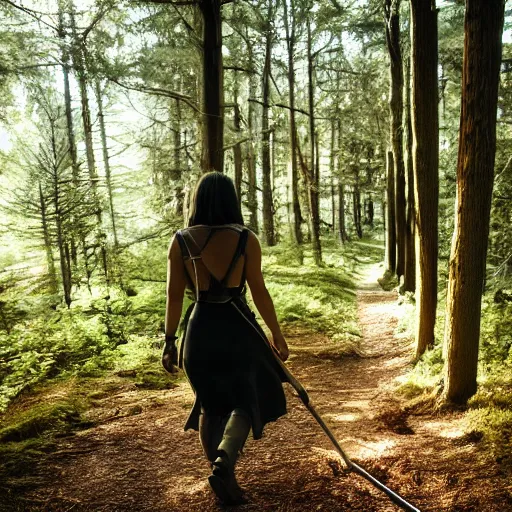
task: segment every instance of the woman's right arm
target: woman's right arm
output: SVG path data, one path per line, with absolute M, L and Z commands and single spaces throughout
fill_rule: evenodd
M 247 243 L 246 258 L 246 276 L 248 285 L 250 289 L 253 301 L 259 313 L 270 330 L 272 334 L 274 347 L 278 350 L 281 359 L 284 361 L 289 357 L 289 349 L 280 328 L 277 318 L 273 302 L 265 284 L 261 268 L 262 255 L 261 248 L 258 238 L 250 230 Z

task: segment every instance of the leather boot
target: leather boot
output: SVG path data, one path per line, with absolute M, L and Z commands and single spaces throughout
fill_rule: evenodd
M 217 457 L 213 463 L 213 473 L 208 479 L 211 486 L 217 496 L 224 504 L 229 505 L 240 504 L 245 502 L 242 489 L 239 487 L 235 477 L 234 470 L 239 452 L 243 447 L 250 431 L 250 419 L 246 412 L 240 409 L 235 409 L 230 415 L 225 428 L 222 440 L 219 445 L 217 451 Z
M 223 435 L 229 416 L 223 417 L 219 415 L 209 415 L 203 410 L 201 413 L 199 420 L 199 434 L 201 445 L 206 456 L 211 466 L 218 455 L 218 447 L 222 439 Z

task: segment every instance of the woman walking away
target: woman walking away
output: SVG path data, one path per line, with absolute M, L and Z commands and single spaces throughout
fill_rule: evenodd
M 279 326 L 272 300 L 265 285 L 261 270 L 261 248 L 257 237 L 244 226 L 233 182 L 222 173 L 213 172 L 203 175 L 196 187 L 189 227 L 176 233 L 169 247 L 166 319 L 165 323 L 166 341 L 162 362 L 167 371 L 175 373 L 177 364 L 183 368 L 196 396 L 195 404 L 184 429 L 198 429 L 201 443 L 213 471 L 208 480 L 217 497 L 225 504 L 239 504 L 246 501 L 234 475 L 235 462 L 252 428 L 253 439 L 261 438 L 265 424 L 276 420 L 287 412 L 282 383 L 286 380 L 272 351 L 274 349 L 283 361 L 287 359 L 289 351 Z M 185 329 L 179 351 L 176 346 L 176 332 L 181 315 L 184 292 L 188 286 L 193 291 L 195 300 L 185 315 Z M 266 338 L 245 300 L 245 287 L 246 279 L 255 305 L 272 334 L 272 347 L 267 343 Z

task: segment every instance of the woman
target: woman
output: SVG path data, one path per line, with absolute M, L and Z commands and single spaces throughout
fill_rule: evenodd
M 204 175 L 197 184 L 188 228 L 177 232 L 170 245 L 168 257 L 168 276 L 165 330 L 166 340 L 162 362 L 167 371 L 175 372 L 179 360 L 196 395 L 196 402 L 184 429 L 198 429 L 201 443 L 212 468 L 209 484 L 220 500 L 226 504 L 244 503 L 243 493 L 236 481 L 233 467 L 251 429 L 255 440 L 261 437 L 265 424 L 278 418 L 286 413 L 286 402 L 281 383 L 286 380 L 272 352 L 273 348 L 284 362 L 290 354 L 277 320 L 273 303 L 264 282 L 261 270 L 261 248 L 257 237 L 243 225 L 243 219 L 232 180 L 217 171 Z M 179 352 L 175 345 L 177 329 L 181 314 L 184 293 L 186 286 L 193 290 L 195 300 L 185 315 L 186 326 Z M 245 281 L 251 290 L 253 301 L 272 334 L 272 349 L 245 301 Z

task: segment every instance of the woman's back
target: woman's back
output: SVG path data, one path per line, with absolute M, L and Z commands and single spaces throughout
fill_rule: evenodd
M 183 238 L 190 256 L 185 258 L 185 267 L 195 289 L 196 281 L 196 269 L 197 271 L 197 280 L 199 284 L 199 290 L 204 291 L 210 289 L 212 282 L 212 277 L 220 283 L 227 277 L 223 285 L 227 288 L 235 288 L 239 287 L 243 279 L 245 260 L 245 251 L 240 251 L 239 242 L 244 228 L 237 225 L 211 226 L 198 225 L 188 228 L 180 232 Z

